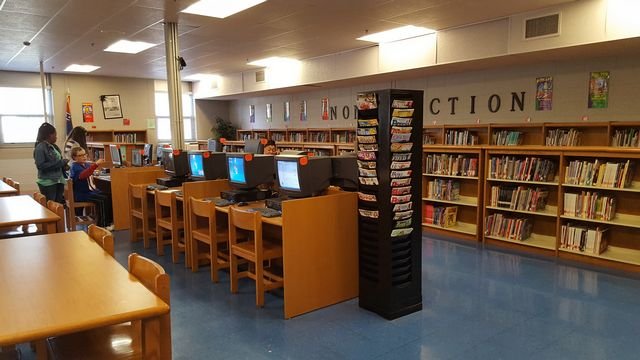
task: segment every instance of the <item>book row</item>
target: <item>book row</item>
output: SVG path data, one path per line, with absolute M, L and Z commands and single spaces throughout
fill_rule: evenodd
M 490 215 L 485 218 L 485 235 L 494 236 L 512 240 L 524 241 L 530 237 L 532 228 L 532 220 L 528 218 L 506 216 L 500 213 L 496 213 Z
M 580 193 L 564 193 L 564 214 L 570 216 L 588 219 L 606 220 L 607 221 L 611 220 L 615 217 L 616 203 L 616 198 L 609 196 L 604 196 L 596 192 L 586 192 L 584 191 Z
M 545 189 L 537 188 L 533 189 L 525 186 L 520 186 L 516 187 L 512 186 L 491 186 L 491 197 L 490 202 L 491 206 L 508 208 L 513 210 L 532 211 L 532 212 L 544 210 L 549 192 Z
M 501 157 L 491 157 L 490 162 L 489 177 L 495 179 L 545 182 L 554 180 L 556 166 L 553 161 L 545 158 L 531 157 L 521 158 L 513 156 L 503 156 Z
M 466 176 L 473 177 L 477 176 L 478 158 L 476 157 L 471 157 L 463 155 L 445 154 L 428 154 L 425 158 L 425 173 L 437 175 L 460 176 Z
M 584 252 L 596 255 L 600 255 L 607 249 L 608 243 L 605 235 L 608 229 L 599 227 L 586 227 L 568 223 L 562 226 L 561 231 L 560 248 Z
M 591 186 L 615 188 L 621 188 L 630 187 L 635 169 L 635 163 L 629 160 L 623 162 L 603 161 L 596 159 L 595 161 L 579 160 L 570 161 L 568 165 L 565 169 L 565 183 L 575 185 Z

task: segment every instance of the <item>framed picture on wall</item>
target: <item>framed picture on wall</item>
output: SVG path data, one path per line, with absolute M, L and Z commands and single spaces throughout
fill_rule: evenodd
M 104 119 L 112 119 L 123 118 L 123 114 L 121 106 L 120 99 L 119 95 L 101 95 L 100 98 L 102 105 L 103 109 Z

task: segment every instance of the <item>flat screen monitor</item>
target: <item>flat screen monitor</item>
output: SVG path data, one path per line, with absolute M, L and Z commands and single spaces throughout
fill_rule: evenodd
M 118 167 L 122 166 L 122 159 L 120 151 L 117 145 L 114 144 L 110 144 L 109 147 L 111 159 L 112 163 L 114 167 Z
M 166 174 L 172 177 L 182 178 L 189 175 L 189 162 L 186 152 L 179 150 L 174 150 L 170 148 L 162 148 L 162 163 Z
M 132 166 L 136 167 L 140 167 L 144 165 L 143 158 L 143 150 L 135 150 L 135 148 L 132 152 Z
M 246 139 L 244 143 L 244 152 L 247 153 L 258 154 L 262 154 L 264 150 L 264 146 L 262 142 L 262 139 Z
M 142 155 L 143 165 L 151 165 L 153 161 L 153 145 L 151 144 L 145 144 L 143 150 Z
M 346 191 L 358 191 L 358 176 L 357 159 L 354 153 L 331 157 L 332 167 L 332 172 L 331 185 L 337 186 Z
M 305 155 L 279 155 L 275 157 L 277 173 L 277 177 L 280 190 L 280 194 L 295 198 L 299 198 L 320 195 L 330 185 L 330 181 L 332 174 L 331 159 L 328 157 L 309 157 Z
M 234 188 L 244 190 L 253 189 L 260 185 L 273 183 L 275 174 L 274 157 L 269 155 L 241 153 L 227 153 L 227 166 L 229 182 Z

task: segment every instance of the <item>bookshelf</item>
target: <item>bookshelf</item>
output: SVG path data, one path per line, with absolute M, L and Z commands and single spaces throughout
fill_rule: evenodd
M 306 142 L 307 140 L 307 130 L 305 129 L 288 129 L 287 132 L 287 141 L 294 142 Z
M 636 148 L 640 147 L 640 122 L 610 122 L 609 136 L 610 140 L 609 145 L 613 147 L 623 147 Z
M 519 145 L 544 145 L 543 124 L 521 123 L 523 124 L 490 124 L 490 145 L 496 145 L 514 146 Z M 519 140 L 515 143 L 508 140 L 514 140 L 515 137 Z M 499 141 L 502 144 L 498 144 Z
M 331 128 L 309 128 L 307 131 L 307 142 L 314 143 L 322 143 L 331 141 Z
M 445 125 L 443 129 L 443 144 L 446 145 L 464 146 L 473 145 L 483 145 L 490 144 L 489 130 L 490 126 L 489 124 L 472 124 L 468 125 Z
M 607 147 L 594 151 L 568 151 L 563 154 L 563 182 L 561 188 L 561 205 L 558 249 L 560 257 L 574 259 L 599 265 L 610 266 L 627 270 L 631 267 L 637 272 L 640 264 L 640 244 L 637 240 L 640 236 L 640 174 L 636 168 L 640 161 L 640 152 L 636 149 Z M 580 229 L 579 234 L 565 234 L 568 229 Z M 598 230 L 602 231 L 601 239 L 595 238 Z M 581 164 L 580 175 L 576 170 L 578 164 Z M 588 231 L 583 236 L 582 228 Z M 598 166 L 587 166 L 597 162 Z
M 544 124 L 544 129 L 545 139 L 549 137 L 553 138 L 552 134 L 555 132 L 566 133 L 570 131 L 576 131 L 580 142 L 573 145 L 574 146 L 608 146 L 609 142 L 609 122 L 561 122 L 557 123 L 553 122 L 548 122 Z M 555 145 L 559 147 L 563 145 Z M 545 141 L 543 144 L 547 144 Z
M 123 161 L 131 161 L 133 150 L 141 150 L 147 142 L 147 130 L 87 130 L 87 144 L 89 159 L 93 161 L 99 158 L 103 158 L 107 163 L 111 163 L 111 156 L 109 150 L 109 145 L 114 144 L 119 145 L 123 157 Z
M 442 145 L 443 143 L 444 129 L 444 125 L 427 125 L 423 127 L 423 145 Z
M 282 141 L 288 141 L 288 134 L 287 129 L 269 129 L 267 138 L 273 140 L 277 142 Z
M 330 128 L 330 141 L 334 143 L 340 143 L 351 144 L 355 143 L 356 137 L 356 133 L 355 129 L 351 128 Z
M 480 224 L 481 214 L 481 167 L 483 155 L 482 149 L 478 147 L 454 147 L 423 145 L 422 182 L 422 203 L 423 213 L 422 224 L 427 230 L 468 240 L 477 241 L 480 228 L 475 224 Z M 440 212 L 444 212 L 442 216 L 454 217 L 454 221 L 447 220 L 443 221 L 437 221 Z M 455 216 L 451 215 L 455 211 Z
M 485 161 L 483 228 L 483 243 L 524 249 L 549 255 L 555 255 L 558 224 L 559 192 L 559 171 L 561 152 L 554 150 L 516 150 L 509 146 L 486 148 Z

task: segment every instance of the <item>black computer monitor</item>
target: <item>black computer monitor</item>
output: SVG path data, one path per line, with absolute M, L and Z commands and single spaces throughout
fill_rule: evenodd
M 262 141 L 262 139 L 246 139 L 244 143 L 244 153 L 262 154 L 264 150 L 264 145 Z
M 111 159 L 112 163 L 114 167 L 118 167 L 122 166 L 122 159 L 120 151 L 118 147 L 118 145 L 112 144 L 110 144 L 109 147 Z
M 305 155 L 279 155 L 275 157 L 278 183 L 281 195 L 285 195 L 289 197 L 298 198 L 314 196 L 321 194 L 330 185 L 330 181 L 332 174 L 331 159 L 328 157 L 309 157 Z
M 145 144 L 142 153 L 143 166 L 146 165 L 151 165 L 153 161 L 153 145 L 151 144 Z
M 183 151 L 179 150 L 174 150 L 170 148 L 162 148 L 162 163 L 166 174 L 172 177 L 183 178 L 189 175 L 189 165 L 187 153 Z
M 346 191 L 358 191 L 358 176 L 357 159 L 355 153 L 351 153 L 343 155 L 331 157 L 332 171 L 331 185 L 337 186 Z
M 242 153 L 227 153 L 227 166 L 229 182 L 231 186 L 237 189 L 246 190 L 253 189 L 262 184 L 268 184 L 273 183 L 275 174 L 274 157 L 269 155 Z
M 132 152 L 132 161 L 131 159 L 132 166 L 136 167 L 140 167 L 144 166 L 143 155 L 143 151 L 145 150 L 140 150 L 134 149 Z
M 197 151 L 188 151 L 188 155 L 190 168 L 191 178 L 195 180 L 207 180 L 226 179 L 227 175 L 226 154 L 221 152 L 201 151 Z

